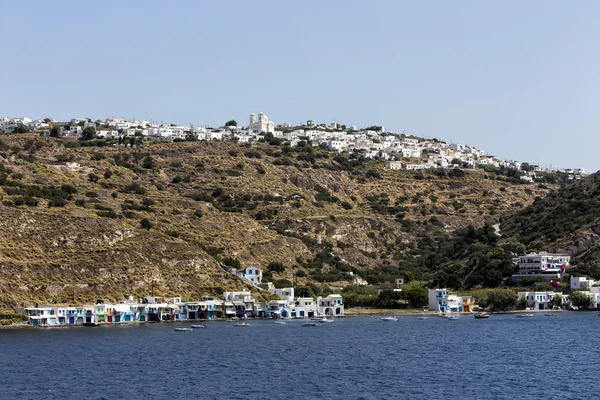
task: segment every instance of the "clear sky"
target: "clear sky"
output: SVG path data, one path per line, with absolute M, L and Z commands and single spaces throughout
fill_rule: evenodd
M 600 0 L 466 1 L 335 0 L 272 1 L 22 1 L 0 0 L 0 48 L 4 51 L 0 65 L 0 116 L 51 117 L 61 119 L 84 117 L 99 119 L 111 116 L 200 125 L 220 125 L 232 118 L 246 125 L 249 113 L 265 112 L 276 123 L 298 124 L 308 119 L 359 126 L 384 125 L 386 129 L 473 145 L 501 157 L 562 167 L 583 167 L 589 170 L 600 170 L 600 111 Z

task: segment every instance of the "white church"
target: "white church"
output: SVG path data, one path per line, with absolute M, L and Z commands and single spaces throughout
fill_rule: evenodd
M 260 112 L 258 116 L 258 120 L 256 119 L 256 115 L 253 113 L 250 114 L 249 119 L 248 134 L 258 134 L 262 132 L 269 133 L 273 133 L 275 126 L 273 122 L 268 120 L 268 117 L 264 113 Z

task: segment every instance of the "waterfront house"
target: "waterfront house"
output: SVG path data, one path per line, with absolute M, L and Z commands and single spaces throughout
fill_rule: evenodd
M 63 325 L 67 324 L 67 308 L 65 307 L 55 307 L 54 310 L 57 320 L 56 323 L 59 325 Z
M 545 252 L 538 253 L 530 253 L 516 259 L 519 269 L 517 273 L 511 276 L 513 281 L 518 282 L 526 278 L 537 279 L 545 282 L 549 282 L 553 280 L 560 280 L 567 266 L 569 266 L 570 256 L 565 254 L 552 254 Z
M 317 309 L 318 315 L 331 315 L 340 316 L 344 314 L 344 305 L 342 301 L 342 296 L 338 294 L 332 294 L 325 297 L 317 297 Z
M 76 321 L 78 320 L 77 309 L 76 307 L 67 307 L 66 310 L 66 323 L 69 325 L 75 325 L 79 322 Z
M 269 318 L 291 318 L 291 311 L 289 308 L 289 303 L 285 300 L 273 300 L 265 303 L 264 308 L 262 313 L 259 313 L 259 315 Z
M 84 324 L 93 325 L 97 324 L 96 309 L 94 306 L 90 306 L 85 308 Z
M 527 308 L 534 310 L 551 310 L 553 307 L 552 301 L 555 296 L 563 296 L 563 305 L 568 303 L 568 296 L 564 296 L 560 293 L 555 292 L 551 291 L 524 291 L 522 292 L 518 292 L 518 299 L 520 300 L 524 298 L 527 303 Z
M 106 305 L 104 304 L 96 304 L 95 307 L 95 313 L 96 323 L 101 323 L 106 322 Z
M 311 297 L 298 297 L 291 308 L 290 313 L 290 318 L 311 318 L 317 315 L 317 308 L 314 299 Z
M 56 325 L 57 321 L 54 309 L 50 307 L 35 307 L 31 308 L 26 308 L 25 313 L 28 317 L 30 323 L 37 326 Z
M 191 320 L 195 320 L 199 318 L 198 316 L 199 312 L 200 304 L 199 302 L 188 302 L 187 305 L 187 319 Z
M 201 301 L 199 302 L 199 306 L 197 318 L 200 319 L 211 319 L 220 318 L 223 314 L 222 310 L 223 309 L 219 310 L 217 302 L 214 297 L 206 296 L 201 298 Z
M 177 307 L 177 312 L 175 316 L 175 319 L 180 321 L 183 320 L 187 320 L 188 318 L 188 307 L 187 303 L 179 301 L 176 305 Z
M 136 320 L 136 313 L 137 309 L 136 305 L 131 304 L 123 302 L 122 303 L 116 304 L 112 307 L 114 312 L 113 317 L 113 322 L 117 323 L 132 322 Z
M 253 299 L 250 291 L 243 291 L 239 292 L 223 292 L 224 302 L 232 302 L 235 308 L 235 316 L 239 318 L 243 318 L 254 317 L 256 312 L 255 307 L 255 300 Z
M 148 312 L 149 314 L 148 305 L 146 304 L 138 304 L 136 305 L 132 305 L 132 312 L 134 313 L 135 317 L 135 321 L 142 322 L 147 322 L 148 320 Z
M 471 298 L 467 297 L 457 296 L 449 293 L 445 287 L 440 289 L 428 289 L 429 310 L 443 313 L 452 312 L 469 312 L 471 307 Z

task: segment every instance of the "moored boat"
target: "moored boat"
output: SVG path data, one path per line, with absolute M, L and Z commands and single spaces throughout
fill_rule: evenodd
M 318 323 L 314 322 L 306 322 L 301 325 L 303 326 L 309 326 L 311 327 L 318 326 Z
M 558 316 L 558 314 L 556 313 L 546 313 L 543 315 L 548 316 Z
M 517 314 L 516 317 L 525 318 L 533 317 L 533 314 Z
M 397 317 L 391 316 L 387 317 L 382 317 L 381 320 L 387 322 L 394 322 L 398 321 Z
M 194 329 L 190 328 L 175 328 L 175 331 L 180 332 L 187 331 L 191 331 Z
M 237 323 L 232 326 L 239 327 L 246 327 L 251 326 L 247 323 L 241 322 L 242 323 Z
M 191 325 L 191 328 L 206 328 L 206 325 L 202 324 L 198 325 Z
M 329 319 L 325 317 L 323 318 L 318 320 L 318 322 L 323 323 L 329 323 L 333 322 L 333 319 Z
M 428 318 L 425 316 L 419 316 L 418 319 L 421 320 L 425 320 Z
M 474 314 L 474 317 L 477 319 L 484 319 L 489 318 L 489 315 L 485 313 L 477 313 L 479 314 Z
M 447 319 L 450 320 L 457 320 L 460 318 L 457 316 L 448 316 Z
M 284 321 L 276 321 L 273 323 L 277 324 L 281 324 L 282 325 L 287 323 Z

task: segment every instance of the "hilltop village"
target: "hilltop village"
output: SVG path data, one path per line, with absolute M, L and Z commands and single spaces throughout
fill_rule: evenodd
M 5 133 L 34 131 L 47 136 L 80 139 L 116 139 L 118 145 L 134 145 L 136 138 L 167 142 L 191 140 L 231 140 L 240 143 L 251 143 L 257 141 L 263 141 L 279 143 L 287 142 L 292 148 L 300 143 L 324 147 L 333 152 L 360 155 L 366 158 L 386 160 L 386 168 L 393 169 L 419 170 L 437 168 L 483 168 L 487 170 L 502 167 L 518 171 L 517 177 L 525 183 L 533 183 L 539 175 L 551 172 L 558 172 L 568 174 L 568 179 L 579 179 L 586 174 L 583 168 L 570 168 L 564 169 L 545 167 L 532 163 L 503 159 L 489 154 L 485 151 L 465 144 L 449 143 L 435 139 L 426 139 L 406 134 L 387 131 L 384 126 L 374 126 L 359 128 L 353 125 L 343 125 L 337 122 L 326 124 L 318 124 L 313 120 L 309 120 L 303 125 L 293 126 L 286 123 L 277 125 L 261 112 L 257 115 L 253 113 L 249 114 L 248 126 L 239 126 L 235 120 L 228 121 L 223 127 L 215 128 L 159 123 L 143 120 L 130 120 L 110 117 L 103 120 L 92 121 L 88 118 L 73 118 L 67 123 L 56 121 L 52 119 L 35 120 L 28 118 L 0 118 L 0 131 Z

